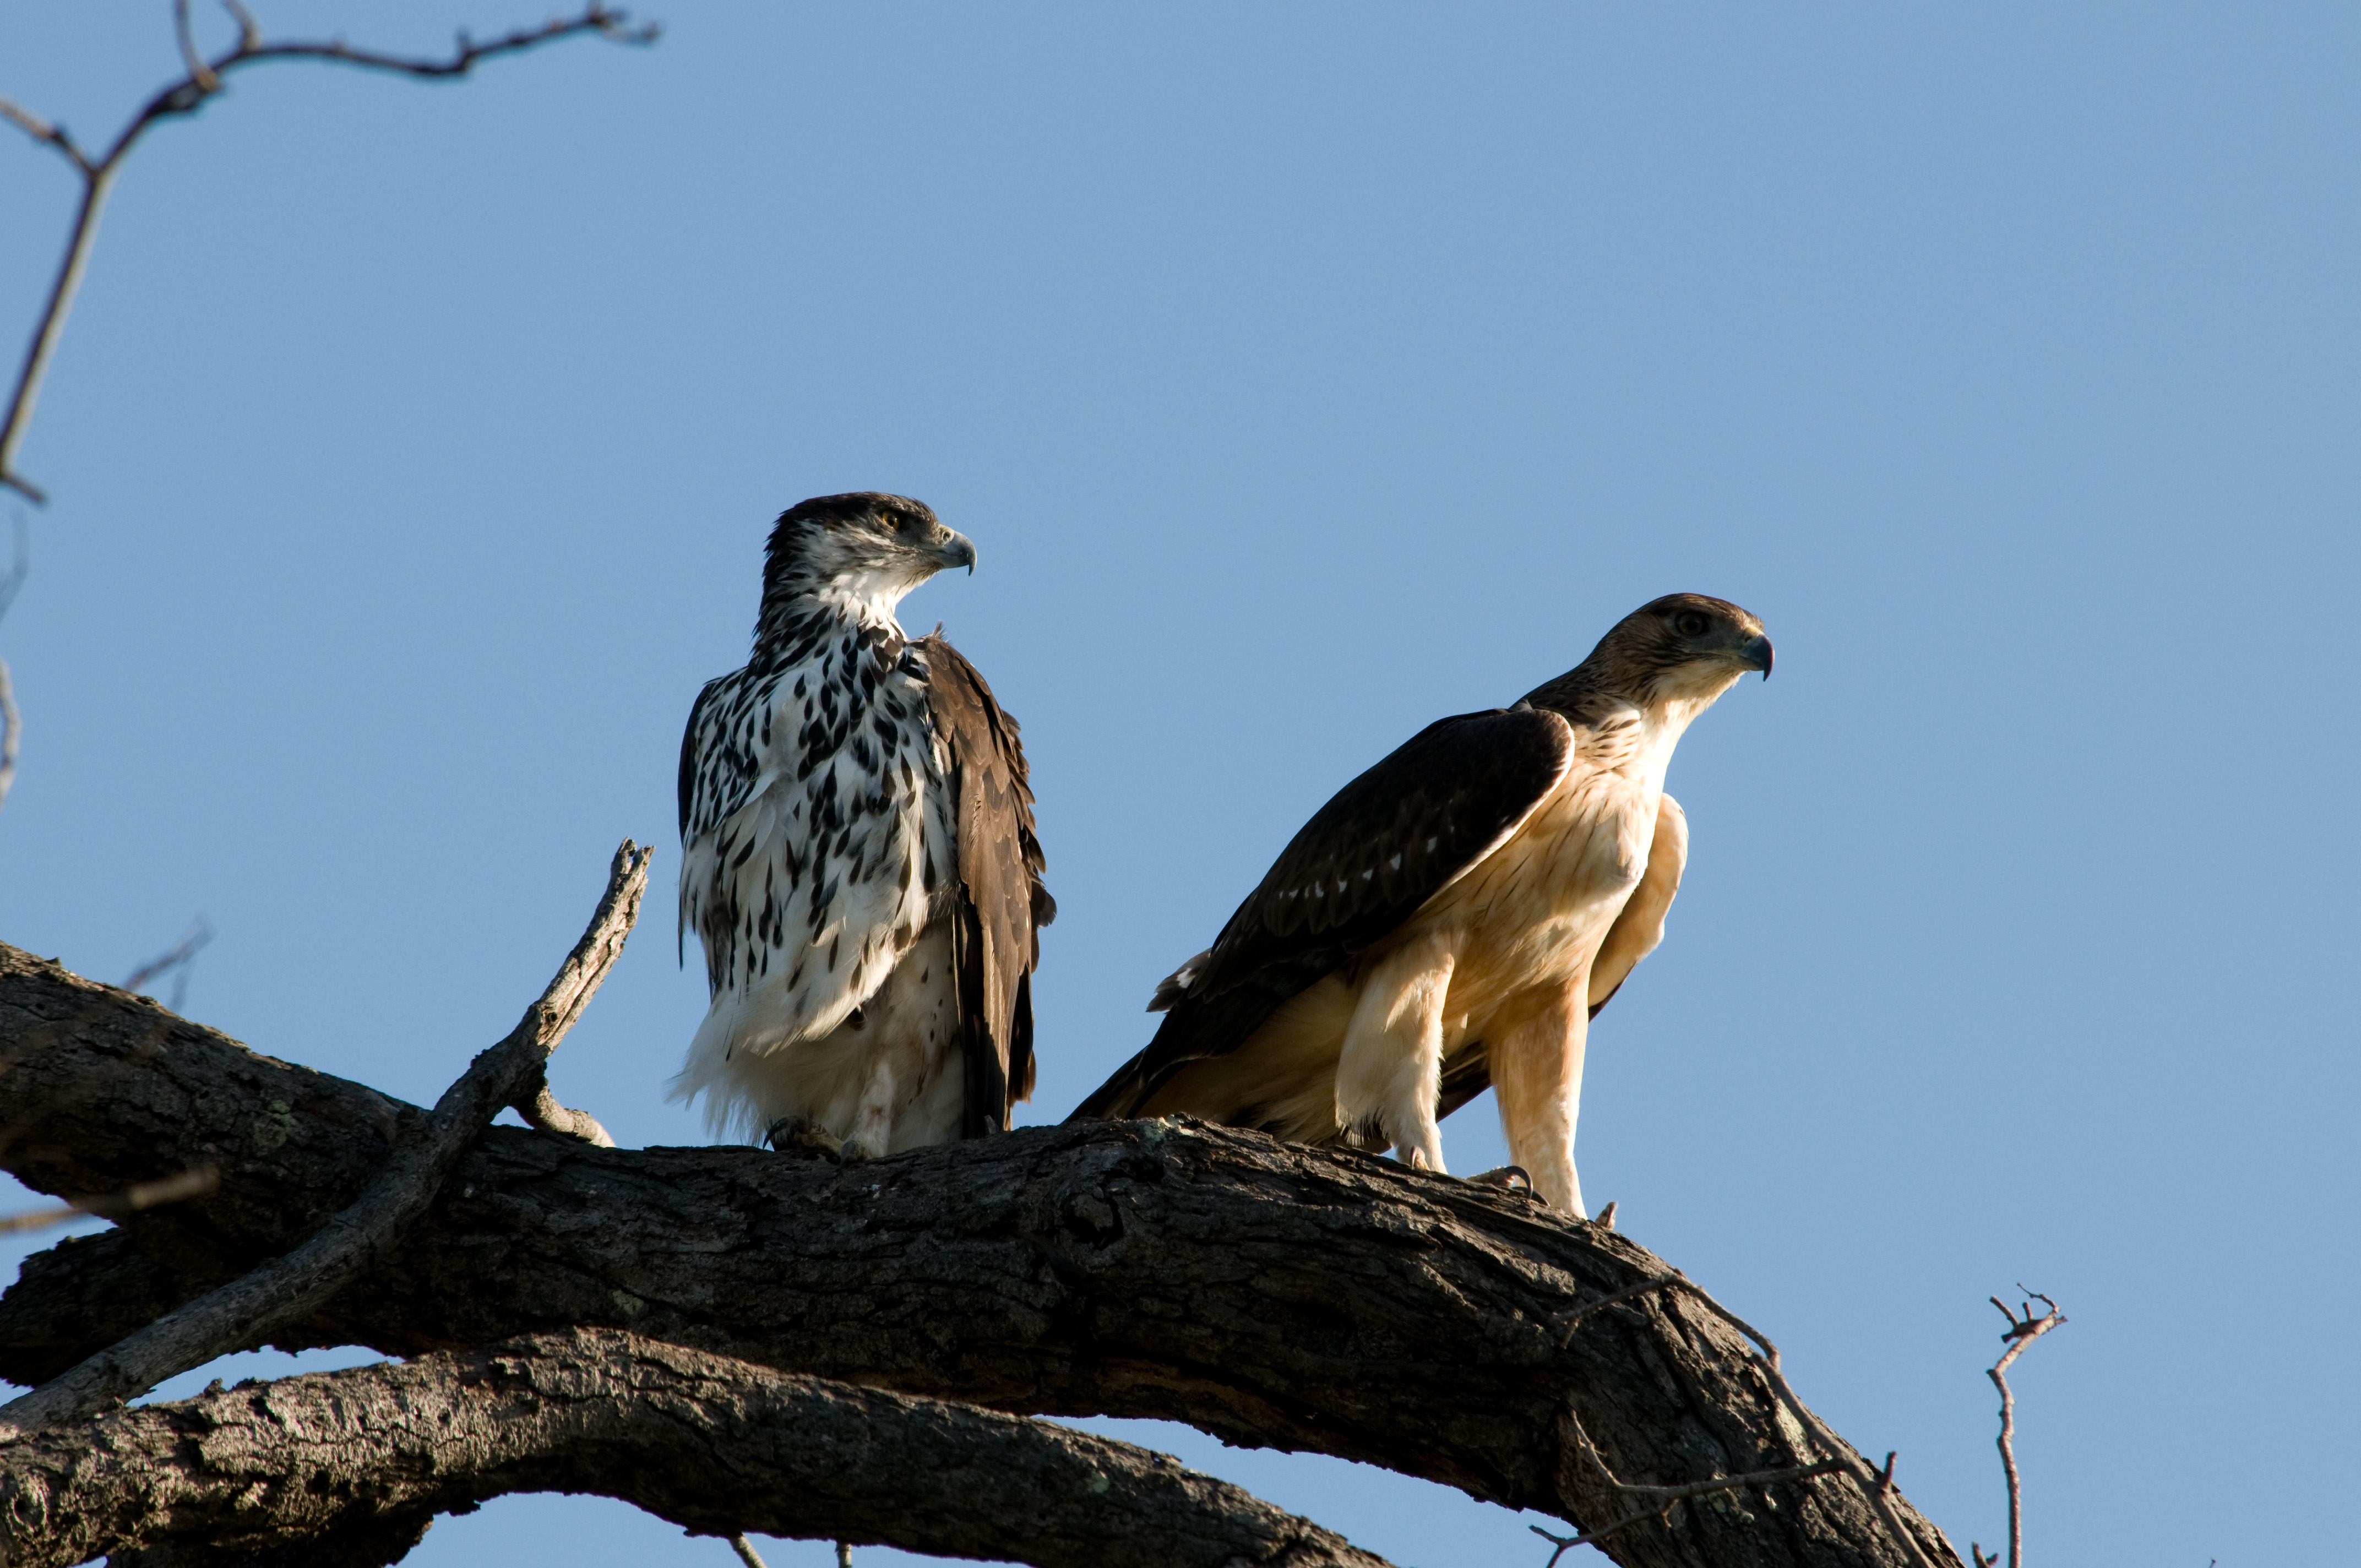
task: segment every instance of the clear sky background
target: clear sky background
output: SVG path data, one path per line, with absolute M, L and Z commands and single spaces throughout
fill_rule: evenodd
M 2070 1315 L 2018 1376 L 2030 1544 L 2043 1561 L 2164 1567 L 2329 1562 L 2347 1553 L 2356 1443 L 2354 815 L 2361 14 L 2349 5 L 679 5 L 652 51 L 576 42 L 440 89 L 310 66 L 260 68 L 134 156 L 21 465 L 57 499 L 33 519 L 35 573 L 0 631 L 27 721 L 21 782 L 0 816 L 0 937 L 112 981 L 210 918 L 186 1010 L 258 1047 L 425 1102 L 516 1019 L 581 928 L 619 839 L 654 840 L 672 885 L 675 745 L 698 684 L 742 661 L 769 520 L 800 497 L 871 487 L 919 496 L 978 543 L 982 565 L 906 602 L 913 631 L 941 620 L 1024 722 L 1060 919 L 1044 940 L 1038 1120 L 1054 1120 L 1148 1036 L 1150 986 L 1209 937 L 1311 810 L 1433 718 L 1504 702 L 1575 663 L 1621 613 L 1675 588 L 1733 598 L 1765 619 L 1780 662 L 1698 721 L 1671 769 L 1695 846 L 1669 935 L 1593 1033 L 1578 1157 L 1587 1194 L 1781 1342 L 1800 1390 L 1961 1543 L 2003 1535 L 1989 1293 L 2046 1289 Z M 1532 1562 L 1546 1552 L 1507 1512 L 1332 1460 L 1228 1451 L 1179 1429 L 1113 1422 L 1421 1568 Z M 675 969 L 667 890 L 554 1071 L 627 1145 L 702 1141 L 661 1091 L 705 1005 L 700 974 Z M 0 9 L 0 87 L 96 140 L 177 69 L 163 0 Z M 534 1497 L 438 1523 L 414 1563 L 723 1565 L 728 1552 L 609 1502 Z M 0 139 L 0 349 L 28 331 L 77 190 L 68 170 L 14 134 Z M 268 4 L 271 29 L 435 49 L 541 6 Z M 1444 1126 L 1455 1170 L 1503 1157 L 1488 1096 Z

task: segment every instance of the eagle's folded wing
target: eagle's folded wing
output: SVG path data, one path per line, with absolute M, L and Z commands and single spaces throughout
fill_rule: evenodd
M 1284 1002 L 1406 921 L 1417 909 L 1506 841 L 1562 777 L 1574 758 L 1572 732 L 1565 719 L 1551 711 L 1521 707 L 1449 717 L 1432 725 L 1345 786 L 1311 818 L 1225 926 L 1213 946 L 1158 989 L 1157 1000 L 1170 1008 L 1152 1043 L 1083 1102 L 1071 1120 L 1131 1115 L 1180 1065 L 1235 1049 Z
M 938 634 L 917 643 L 928 669 L 929 712 L 949 752 L 957 814 L 958 874 L 962 898 L 954 932 L 967 1078 L 965 1136 L 1005 1129 L 1012 1104 L 1029 1098 L 1034 1082 L 1033 1026 L 1029 977 L 1038 959 L 1038 928 L 1054 919 L 1055 906 L 1041 881 L 1046 861 L 1036 833 L 1027 772 L 1016 721 L 998 706 L 980 672 Z

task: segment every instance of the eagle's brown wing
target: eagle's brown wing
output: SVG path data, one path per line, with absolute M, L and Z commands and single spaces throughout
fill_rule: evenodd
M 1152 1008 L 1170 1007 L 1152 1042 L 1082 1102 L 1069 1120 L 1128 1116 L 1185 1063 L 1232 1051 L 1252 1035 L 1275 1008 L 1401 925 L 1423 904 L 1502 843 L 1558 781 L 1572 758 L 1572 732 L 1554 713 L 1521 707 L 1448 718 L 1430 726 L 1340 791 L 1301 829 L 1257 887 L 1232 916 L 1211 948 L 1159 988 Z
M 1056 907 L 1041 881 L 1046 861 L 1036 832 L 1027 767 L 1016 721 L 998 706 L 980 672 L 937 633 L 916 644 L 927 664 L 931 718 L 949 751 L 956 815 L 959 902 L 953 936 L 967 1082 L 963 1136 L 979 1136 L 1007 1128 L 1012 1105 L 1030 1098 L 1035 1080 L 1030 975 L 1038 960 L 1038 928 L 1053 920 Z
M 1677 892 L 1686 864 L 1689 839 L 1685 814 L 1672 795 L 1662 795 L 1646 870 L 1603 940 L 1590 970 L 1587 1014 L 1594 1019 L 1618 991 L 1638 963 L 1662 942 L 1667 912 Z M 1488 1058 L 1482 1041 L 1469 1042 L 1445 1064 L 1438 1098 L 1437 1119 L 1447 1116 L 1490 1087 Z

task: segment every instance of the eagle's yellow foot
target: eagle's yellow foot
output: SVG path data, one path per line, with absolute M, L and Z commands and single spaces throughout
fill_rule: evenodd
M 1467 1180 L 1520 1193 L 1538 1201 L 1547 1203 L 1522 1167 L 1510 1165 L 1468 1177 Z
M 840 1162 L 844 1157 L 843 1142 L 817 1124 L 800 1116 L 787 1115 L 772 1122 L 766 1133 L 766 1140 L 774 1152 L 795 1155 L 816 1155 Z

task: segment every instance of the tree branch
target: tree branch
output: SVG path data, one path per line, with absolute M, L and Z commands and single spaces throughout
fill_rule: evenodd
M 113 1401 L 136 1397 L 162 1381 L 304 1318 L 380 1260 L 430 1206 L 446 1178 L 487 1120 L 537 1075 L 619 957 L 638 912 L 653 852 L 626 840 L 615 855 L 606 893 L 585 933 L 545 991 L 507 1038 L 478 1056 L 466 1073 L 439 1099 L 423 1136 L 408 1141 L 354 1203 L 294 1250 L 186 1304 L 0 1409 L 0 1438 L 93 1413 Z
M 5 659 L 0 659 L 0 805 L 4 806 L 16 775 L 22 731 L 21 716 L 15 699 L 10 671 Z M 5 577 L 0 577 L 0 618 L 4 618 L 30 570 L 28 528 L 21 513 L 12 518 L 13 551 L 11 567 Z M 0 110 L 10 107 L 0 103 Z
M 539 27 L 518 29 L 480 45 L 462 32 L 450 57 L 429 60 L 350 48 L 342 42 L 264 44 L 253 18 L 236 0 L 225 1 L 241 31 L 237 44 L 208 63 L 196 46 L 185 0 L 175 0 L 175 26 L 188 74 L 153 95 L 117 136 L 104 155 L 92 158 L 60 127 L 7 99 L 0 99 L 0 116 L 60 153 L 83 179 L 83 192 L 62 258 L 0 427 L 0 484 L 15 488 L 38 505 L 46 503 L 45 492 L 16 472 L 15 462 L 57 345 L 87 268 L 102 213 L 125 157 L 149 128 L 168 118 L 190 115 L 225 90 L 224 77 L 236 69 L 269 60 L 321 60 L 423 79 L 465 77 L 479 61 L 589 32 L 620 43 L 652 44 L 660 31 L 654 24 L 633 28 L 623 12 L 595 2 L 572 18 L 554 18 Z
M 2010 1325 L 2003 1336 L 2009 1347 L 1987 1374 L 2002 1396 L 1998 1445 L 2004 1467 L 2008 1504 L 2008 1568 L 2022 1568 L 2021 1483 L 2014 1452 L 2014 1396 L 2005 1377 L 2006 1369 L 2036 1339 L 2066 1321 L 2054 1300 L 2040 1292 L 2025 1290 L 2026 1297 L 2045 1302 L 2046 1312 L 2037 1316 L 2032 1312 L 2029 1299 L 2023 1303 L 2021 1318 L 1996 1297 L 1988 1298 Z M 1971 1541 L 1971 1554 L 1976 1568 L 1996 1568 L 1999 1559 L 1997 1552 L 1987 1560 L 1978 1542 Z
M 214 1390 L 186 1403 L 131 1409 L 0 1449 L 0 1540 L 11 1568 L 65 1568 L 103 1554 L 183 1541 L 230 1549 L 293 1544 L 380 1519 L 405 1520 L 515 1492 L 559 1490 L 618 1497 L 697 1533 L 727 1537 L 744 1531 L 889 1545 L 936 1555 L 1009 1560 L 1052 1568 L 1218 1568 L 1236 1563 L 1302 1568 L 1386 1568 L 1337 1536 L 1149 1450 L 1019 1418 L 791 1375 L 626 1334 L 588 1332 L 526 1339 L 461 1354 Z
M 583 1323 L 612 1327 L 783 1368 L 1028 1413 L 1117 1415 L 1181 1420 L 1237 1444 L 1320 1451 L 1455 1485 L 1483 1499 L 1605 1525 L 1631 1508 L 1585 1457 L 1561 1412 L 1578 1406 L 1586 1431 L 1624 1482 L 1668 1487 L 1859 1455 L 1806 1422 L 1807 1454 L 1772 1366 L 1692 1288 L 1662 1289 L 1673 1270 L 1626 1237 L 1533 1209 L 1518 1196 L 1356 1155 L 1176 1121 L 1040 1128 L 841 1167 L 741 1148 L 609 1151 L 511 1128 L 482 1131 L 426 1220 L 361 1284 L 271 1337 L 283 1347 L 357 1343 L 412 1356 Z M 154 1007 L 0 947 L 0 1058 L 12 1059 L 6 1097 L 39 1127 L 0 1163 L 46 1191 L 101 1190 L 194 1156 L 224 1166 L 222 1192 L 36 1256 L 0 1305 L 0 1376 L 39 1377 L 293 1238 L 357 1186 L 414 1111 L 360 1086 L 265 1058 Z M 1857 1486 L 1818 1478 L 1796 1485 L 1776 1511 L 1698 1505 L 1620 1530 L 1603 1544 L 1625 1564 L 1917 1568 Z M 1888 1492 L 1896 1518 L 1929 1560 L 1957 1563 L 1931 1527 Z M 169 1050 L 148 1044 L 169 1023 Z
M 85 1198 L 56 1208 L 0 1216 L 0 1234 L 25 1233 L 90 1217 L 119 1219 L 159 1205 L 210 1194 L 219 1188 L 219 1169 L 208 1165 L 159 1181 L 134 1184 L 119 1192 Z

